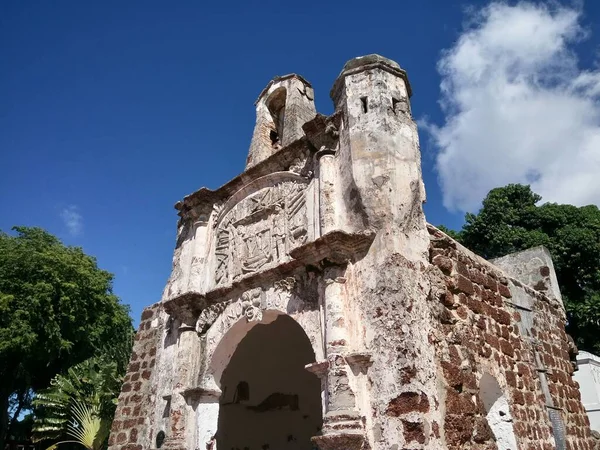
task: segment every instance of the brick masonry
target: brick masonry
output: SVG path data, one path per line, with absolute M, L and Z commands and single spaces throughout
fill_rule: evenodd
M 503 274 L 500 270 L 465 249 L 444 234 L 430 226 L 431 241 L 430 261 L 439 268 L 445 288 L 437 290 L 432 300 L 440 304 L 436 309 L 438 331 L 430 336 L 430 342 L 435 345 L 445 393 L 445 416 L 444 429 L 448 449 L 497 449 L 485 417 L 486 413 L 480 398 L 478 381 L 485 372 L 495 376 L 508 398 L 513 422 L 514 433 L 521 448 L 529 450 L 549 450 L 557 448 L 548 409 L 554 409 L 563 421 L 566 449 L 593 449 L 588 419 L 580 397 L 578 386 L 572 377 L 574 371 L 569 352 L 570 342 L 565 330 L 565 316 L 561 304 Z M 519 307 L 513 303 L 513 293 L 523 294 L 531 300 L 531 311 Z M 542 387 L 544 374 L 554 408 L 550 408 Z M 523 326 L 524 317 L 528 313 L 532 326 Z
M 118 404 L 109 439 L 109 450 L 140 450 L 150 448 L 149 444 L 152 431 L 148 426 L 155 407 L 155 386 L 153 386 L 153 374 L 156 363 L 156 353 L 161 337 L 158 314 L 159 304 L 157 303 L 145 309 L 142 313 L 140 325 L 136 334 L 131 358 L 118 401 Z

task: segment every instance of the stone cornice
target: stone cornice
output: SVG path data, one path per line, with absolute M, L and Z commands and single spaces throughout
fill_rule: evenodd
M 324 147 L 328 149 L 334 149 L 337 145 L 339 138 L 339 131 L 342 115 L 340 111 L 339 111 L 330 116 L 326 116 L 319 113 L 311 120 L 303 125 L 303 129 L 309 141 L 314 147 L 314 148 L 319 150 Z
M 194 291 L 189 291 L 174 297 L 163 302 L 164 309 L 168 314 L 181 320 L 188 325 L 194 323 L 199 314 L 207 305 L 207 301 L 205 295 Z
M 372 243 L 375 236 L 375 231 L 368 230 L 360 233 L 349 233 L 342 231 L 332 231 L 315 240 L 295 249 L 290 252 L 291 259 L 272 268 L 249 275 L 228 285 L 223 286 L 204 293 L 189 291 L 163 301 L 164 308 L 167 313 L 185 321 L 189 321 L 196 317 L 207 305 L 221 302 L 248 290 L 288 276 L 296 270 L 307 265 L 316 266 L 331 264 L 337 264 L 342 265 L 360 258 L 364 255 Z
M 369 55 L 364 57 L 352 59 L 345 65 L 343 70 L 335 81 L 329 95 L 337 105 L 337 99 L 344 82 L 345 77 L 354 74 L 369 70 L 377 69 L 382 70 L 399 77 L 405 81 L 407 92 L 409 99 L 412 95 L 412 89 L 408 77 L 407 72 L 396 63 L 386 58 L 376 55 Z

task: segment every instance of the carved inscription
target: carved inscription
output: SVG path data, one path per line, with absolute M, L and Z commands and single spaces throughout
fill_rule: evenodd
M 287 259 L 289 251 L 305 243 L 307 239 L 307 223 L 305 190 L 306 184 L 296 181 L 287 181 L 271 187 L 264 188 L 237 203 L 221 220 L 216 231 L 216 245 L 215 250 L 217 263 L 215 279 L 217 285 L 235 281 L 240 278 L 281 262 Z

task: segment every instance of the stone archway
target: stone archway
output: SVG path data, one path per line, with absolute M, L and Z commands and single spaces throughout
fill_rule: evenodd
M 321 383 L 317 377 L 304 369 L 305 365 L 316 361 L 313 348 L 302 327 L 288 315 L 279 315 L 267 323 L 258 323 L 251 328 L 237 346 L 220 378 L 221 394 L 219 410 L 218 429 L 216 436 L 218 450 L 264 450 L 269 449 L 310 450 L 314 447 L 309 439 L 313 436 L 319 434 L 322 423 Z

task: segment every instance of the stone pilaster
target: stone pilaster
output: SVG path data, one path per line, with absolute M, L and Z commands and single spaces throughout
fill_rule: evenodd
M 216 436 L 218 424 L 219 408 L 219 400 L 222 392 L 215 382 L 214 376 L 209 371 L 210 358 L 207 354 L 206 335 L 199 335 L 201 349 L 197 357 L 202 363 L 198 371 L 197 384 L 186 391 L 185 393 L 189 403 L 193 404 L 195 408 L 195 421 L 194 426 L 197 431 L 197 436 L 196 441 L 201 449 L 207 449 L 216 450 Z
M 335 151 L 323 147 L 315 156 L 318 164 L 319 194 L 319 237 L 337 228 L 335 202 L 335 182 L 336 176 L 335 155 Z
M 165 441 L 164 447 L 168 449 L 180 449 L 193 448 L 195 440 L 195 433 L 188 432 L 195 429 L 194 416 L 192 409 L 187 400 L 186 392 L 193 383 L 197 356 L 200 352 L 199 341 L 195 327 L 195 320 L 191 317 L 185 317 L 178 329 L 178 343 L 176 371 L 174 378 L 173 394 L 171 399 L 169 431 Z
M 206 264 L 208 221 L 204 220 L 197 220 L 194 224 L 194 242 L 193 253 L 191 261 L 190 275 L 188 283 L 188 291 L 201 292 L 205 292 L 206 276 L 205 270 Z
M 324 381 L 325 395 L 324 422 L 321 436 L 315 436 L 313 440 L 321 450 L 331 450 L 335 449 L 356 450 L 364 448 L 366 438 L 362 419 L 357 409 L 355 393 L 351 385 L 352 372 L 346 358 L 350 353 L 350 347 L 348 325 L 344 303 L 346 279 L 340 275 L 344 272 L 340 266 L 325 268 L 323 296 L 323 306 L 325 318 L 324 329 L 326 360 L 314 372 L 321 375 Z

